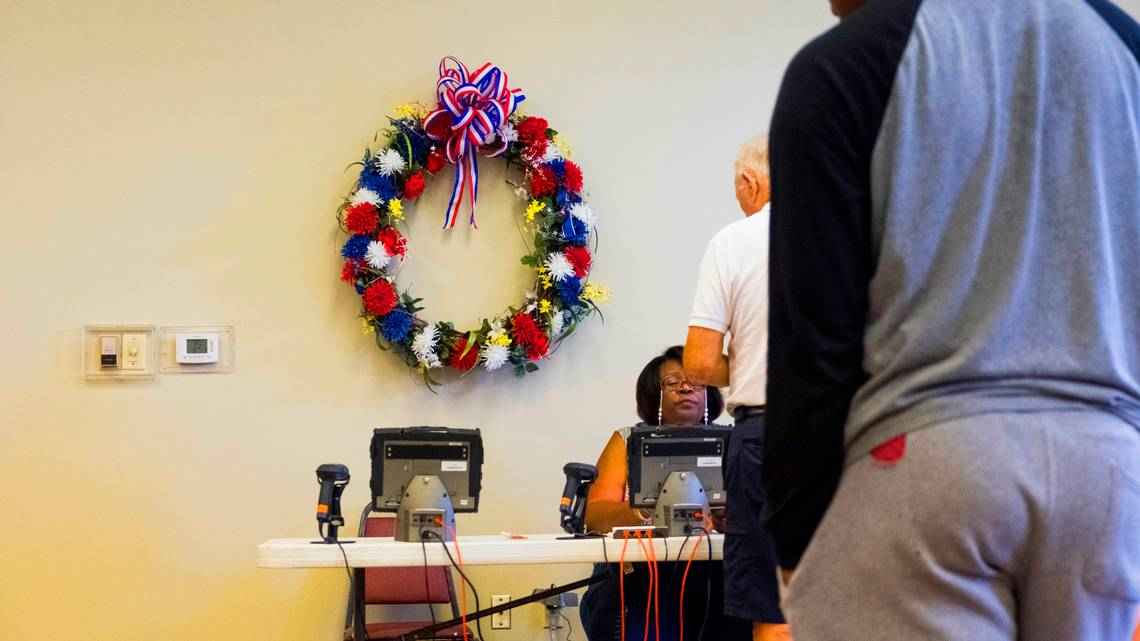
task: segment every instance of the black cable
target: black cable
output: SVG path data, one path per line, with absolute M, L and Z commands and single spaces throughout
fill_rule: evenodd
M 609 574 L 611 578 L 616 578 L 617 575 L 614 572 L 610 561 L 608 557 L 608 551 L 606 541 L 606 536 L 600 537 L 603 549 L 603 556 L 607 573 Z M 618 571 L 622 570 L 619 566 Z
M 424 577 L 426 604 L 428 608 L 433 626 L 437 623 L 436 617 L 434 611 L 434 607 L 431 601 L 431 595 L 429 579 L 429 569 L 426 548 L 426 542 L 421 536 L 421 543 L 423 558 Z
M 684 553 L 684 549 L 691 537 L 691 532 L 684 537 L 676 560 L 671 572 L 671 582 L 676 583 L 676 575 L 678 566 L 681 564 L 681 559 Z M 668 555 L 666 555 L 666 560 L 668 560 Z
M 464 582 L 470 589 L 474 596 L 477 611 L 481 610 L 479 595 L 473 584 L 460 566 L 456 563 L 449 550 L 444 539 L 435 532 L 430 530 L 425 530 L 421 532 L 421 540 L 424 536 L 429 535 L 440 542 L 452 566 L 460 575 Z M 485 637 L 481 628 L 481 619 L 476 617 L 475 621 L 477 628 L 479 641 L 483 641 Z
M 558 615 L 566 622 L 568 631 L 566 641 L 571 641 L 573 633 L 573 629 L 572 625 L 570 621 L 565 614 L 560 611 L 559 610 Z
M 342 553 L 342 557 L 344 560 L 344 566 L 349 579 L 350 591 L 353 583 L 353 578 L 352 571 L 348 562 L 346 553 L 341 543 L 338 540 L 334 541 Z M 324 523 L 318 523 L 318 534 L 321 539 L 325 541 L 324 527 Z

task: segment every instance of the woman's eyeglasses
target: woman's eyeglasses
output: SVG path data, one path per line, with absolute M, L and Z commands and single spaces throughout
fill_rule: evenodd
M 691 381 L 681 377 L 674 377 L 670 376 L 662 379 L 662 388 L 671 392 L 677 392 L 683 387 L 687 387 L 695 391 L 701 391 L 705 390 L 706 386 L 692 383 Z

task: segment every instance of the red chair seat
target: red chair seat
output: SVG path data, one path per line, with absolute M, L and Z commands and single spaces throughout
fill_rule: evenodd
M 407 622 L 387 622 L 371 623 L 366 625 L 366 630 L 369 638 L 374 640 L 394 638 L 417 629 L 431 625 L 432 621 L 409 621 Z M 435 632 L 435 638 L 444 639 L 462 639 L 462 626 L 458 625 Z M 468 627 L 468 638 L 474 640 L 475 636 Z

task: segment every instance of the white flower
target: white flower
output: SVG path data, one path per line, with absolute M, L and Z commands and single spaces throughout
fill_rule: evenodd
M 556 252 L 549 255 L 545 264 L 548 271 L 552 279 L 559 282 L 576 274 L 573 266 L 563 252 Z
M 390 176 L 403 170 L 406 166 L 405 162 L 399 152 L 391 148 L 376 157 L 380 175 Z
M 495 321 L 491 323 L 491 329 L 488 333 L 487 343 L 493 342 L 506 335 L 506 331 L 503 325 L 503 320 L 496 319 Z
M 350 199 L 350 204 L 354 205 L 362 203 L 370 203 L 378 207 L 382 201 L 379 196 L 375 191 L 365 188 L 361 188 L 354 193 Z
M 373 269 L 380 270 L 384 269 L 390 262 L 391 258 L 383 244 L 378 241 L 373 241 L 369 243 L 365 256 L 366 261 Z
M 530 200 L 530 196 L 526 188 L 522 187 L 517 187 L 514 191 L 515 196 L 521 200 L 526 201 Z
M 508 143 L 514 142 L 518 140 L 518 134 L 516 129 L 509 122 L 504 124 L 503 124 L 499 131 L 499 135 L 503 142 Z
M 585 224 L 588 229 L 593 229 L 596 225 L 596 216 L 590 207 L 584 203 L 576 203 L 570 208 L 569 213 L 572 217 L 576 218 Z
M 485 367 L 488 371 L 495 371 L 504 365 L 509 360 L 509 348 L 504 346 L 487 343 L 481 350 L 480 355 Z
M 435 352 L 435 348 L 438 341 L 438 331 L 435 325 L 428 325 L 415 336 L 412 343 L 412 350 L 419 362 L 430 367 L 436 367 L 440 366 L 440 362 Z
M 552 338 L 556 338 L 560 336 L 564 327 L 564 318 L 563 314 L 560 310 L 552 315 L 550 327 L 550 333 Z
M 553 145 L 548 145 L 546 150 L 543 156 L 539 162 L 542 163 L 549 163 L 558 160 L 563 159 L 564 157 L 559 149 Z

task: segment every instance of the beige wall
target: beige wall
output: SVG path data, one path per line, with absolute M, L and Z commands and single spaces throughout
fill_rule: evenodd
M 341 571 L 268 571 L 255 568 L 255 545 L 270 537 L 312 535 L 315 465 L 340 460 L 354 471 L 345 506 L 355 514 L 367 499 L 369 429 L 381 425 L 439 424 L 483 427 L 488 451 L 482 513 L 459 519 L 462 532 L 551 531 L 564 461 L 594 459 L 610 429 L 633 422 L 632 381 L 647 358 L 683 336 L 697 261 L 706 238 L 736 215 L 729 170 L 738 143 L 766 126 L 782 69 L 798 46 L 832 22 L 824 2 L 244 2 L 0 2 L 0 213 L 0 286 L 5 332 L 0 392 L 0 465 L 5 526 L 0 531 L 0 637 L 10 641 L 50 639 L 338 639 L 346 581 Z M 359 154 L 392 105 L 410 99 L 430 100 L 438 57 L 451 52 L 476 65 L 486 57 L 502 65 L 529 95 L 528 111 L 546 115 L 573 143 L 602 226 L 596 275 L 616 292 L 605 323 L 591 322 L 533 377 L 479 376 L 431 394 L 358 331 L 355 296 L 339 282 L 334 208 L 352 180 L 340 169 Z M 484 187 L 481 232 L 457 229 L 445 237 L 436 229 L 447 185 L 436 184 L 413 224 L 414 255 L 402 282 L 414 281 L 437 317 L 468 322 L 512 302 L 524 286 L 516 263 L 522 245 L 510 227 L 516 206 L 503 187 Z M 88 384 L 80 376 L 80 329 L 87 322 L 232 323 L 237 329 L 237 370 L 229 376 L 166 376 L 140 384 Z M 515 593 L 582 575 L 586 567 L 475 572 L 481 594 Z M 516 611 L 514 630 L 490 635 L 494 641 L 540 638 L 540 607 Z

